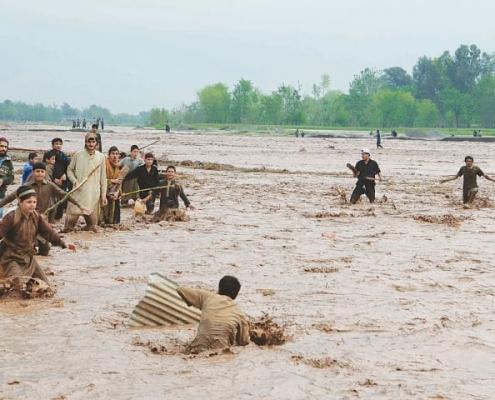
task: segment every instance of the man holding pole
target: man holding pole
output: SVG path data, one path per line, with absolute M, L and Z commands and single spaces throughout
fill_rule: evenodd
M 100 202 L 104 207 L 107 203 L 106 193 L 107 189 L 107 181 L 105 163 L 105 156 L 96 150 L 97 144 L 97 138 L 95 132 L 89 132 L 85 138 L 85 149 L 78 152 L 73 156 L 67 170 L 67 177 L 73 183 L 74 188 L 71 194 L 74 199 L 83 207 L 89 210 L 91 214 L 82 214 L 80 209 L 72 203 L 68 204 L 64 231 L 72 231 L 81 215 L 86 220 L 86 229 L 96 231 L 100 209 Z
M 375 176 L 378 175 L 380 182 L 382 179 L 380 169 L 376 161 L 372 160 L 370 157 L 370 153 L 369 149 L 365 148 L 361 151 L 362 160 L 357 162 L 354 168 L 352 168 L 354 176 L 358 178 L 355 188 L 351 196 L 350 203 L 354 204 L 358 201 L 362 194 L 366 195 L 372 204 L 375 200 Z

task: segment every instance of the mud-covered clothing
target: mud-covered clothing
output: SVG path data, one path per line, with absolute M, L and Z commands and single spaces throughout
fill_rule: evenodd
M 32 277 L 41 279 L 48 283 L 46 276 L 41 269 L 34 257 L 37 240 L 37 236 L 39 235 L 54 245 L 59 247 L 66 248 L 66 244 L 40 214 L 36 211 L 28 215 L 23 214 L 19 208 L 8 213 L 0 222 L 0 259 L 0 278 L 13 280 L 19 288 L 22 284 L 27 283 Z
M 133 160 L 130 156 L 126 156 L 120 161 L 119 166 L 122 168 L 126 166 L 128 167 L 129 172 L 131 172 L 141 165 L 144 165 L 144 161 L 141 158 L 137 157 L 137 158 Z
M 51 181 L 55 180 L 54 179 L 54 165 L 50 164 L 46 164 L 46 171 L 45 178 Z
M 361 160 L 356 163 L 355 168 L 359 173 L 358 177 L 358 181 L 365 182 L 370 182 L 370 180 L 365 178 L 375 178 L 375 176 L 381 172 L 379 167 L 376 161 L 370 159 L 367 164 L 363 161 L 365 160 Z
M 0 157 L 0 184 L 1 182 L 0 191 L 0 199 L 4 197 L 7 189 L 7 186 L 13 183 L 14 179 L 14 171 L 12 162 L 9 156 L 8 155 Z
M 463 176 L 463 188 L 466 189 L 478 188 L 477 181 L 477 176 L 484 176 L 483 171 L 478 167 L 473 165 L 471 169 L 466 166 L 462 166 L 458 172 L 457 177 Z
M 34 181 L 34 178 L 31 178 L 27 185 L 34 189 L 37 195 L 37 202 L 36 211 L 43 213 L 57 201 L 67 194 L 67 193 L 54 183 L 45 179 L 39 182 Z M 0 207 L 3 207 L 15 200 L 18 197 L 14 191 L 0 201 Z M 68 201 L 80 208 L 81 206 L 76 200 L 69 196 Z M 54 215 L 56 210 L 52 210 L 48 216 L 49 221 L 53 223 Z
M 181 198 L 185 206 L 189 208 L 190 202 L 185 194 L 182 186 L 174 180 L 170 181 L 166 179 L 160 181 L 158 187 L 166 186 L 155 193 L 156 194 L 160 194 L 160 210 L 171 208 L 179 208 L 179 197 Z
M 189 306 L 194 306 L 202 310 L 197 335 L 188 347 L 189 353 L 197 353 L 211 349 L 228 347 L 232 345 L 239 345 L 243 346 L 249 344 L 249 325 L 245 314 L 230 297 L 209 292 L 204 290 L 181 287 L 176 290 Z

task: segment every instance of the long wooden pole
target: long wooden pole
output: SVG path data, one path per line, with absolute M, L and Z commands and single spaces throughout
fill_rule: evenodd
M 78 186 L 74 188 L 65 195 L 58 201 L 46 210 L 45 211 L 45 215 L 49 215 L 47 214 L 54 209 L 56 209 L 60 204 L 64 202 L 69 198 L 71 194 L 78 190 L 87 182 L 91 175 L 92 175 L 103 165 L 99 164 L 88 174 L 89 175 L 85 178 L 84 178 Z

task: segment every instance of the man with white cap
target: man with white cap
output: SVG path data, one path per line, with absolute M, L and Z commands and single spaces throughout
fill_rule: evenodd
M 382 180 L 380 169 L 376 161 L 372 160 L 370 157 L 370 150 L 364 147 L 361 151 L 362 160 L 357 162 L 353 170 L 354 176 L 358 178 L 356 185 L 350 200 L 351 204 L 355 204 L 364 193 L 367 197 L 372 204 L 375 199 L 375 176 L 378 175 L 379 180 Z

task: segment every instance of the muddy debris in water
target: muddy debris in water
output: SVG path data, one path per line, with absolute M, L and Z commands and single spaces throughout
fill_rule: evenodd
M 190 220 L 190 218 L 187 214 L 184 209 L 167 209 L 162 211 L 159 211 L 153 215 L 152 222 L 156 223 L 165 222 L 186 222 Z
M 290 358 L 297 364 L 303 363 L 303 364 L 319 369 L 331 368 L 332 369 L 354 369 L 350 362 L 337 360 L 330 357 L 320 358 L 308 358 L 304 356 L 299 354 L 300 355 L 295 355 Z
M 378 384 L 373 380 L 369 378 L 368 378 L 362 382 L 359 382 L 360 387 L 361 386 L 364 386 L 368 387 L 377 386 Z
M 249 322 L 250 338 L 252 342 L 259 346 L 274 346 L 283 345 L 290 338 L 285 334 L 285 329 L 273 321 L 274 318 L 264 312 L 260 319 Z
M 350 213 L 340 211 L 338 212 L 327 212 L 321 211 L 323 212 L 309 213 L 304 213 L 303 216 L 307 218 L 315 218 L 319 219 L 328 218 L 349 217 L 355 216 L 352 214 L 348 214 Z
M 168 353 L 166 346 L 163 345 L 159 343 L 154 342 L 150 340 L 142 340 L 139 336 L 134 336 L 131 343 L 134 346 L 143 347 L 147 348 L 152 354 L 174 354 L 169 352 Z
M 439 215 L 440 216 L 418 214 L 420 215 L 413 215 L 413 219 L 420 222 L 432 223 L 437 224 L 441 224 L 453 227 L 458 227 L 463 221 L 467 219 L 466 217 L 457 217 L 451 214 Z
M 339 269 L 335 267 L 306 267 L 308 268 L 304 268 L 304 272 L 311 273 L 334 273 L 339 271 Z
M 259 288 L 261 289 L 256 289 L 256 292 L 262 294 L 264 296 L 271 296 L 275 294 L 275 290 L 271 289 Z

